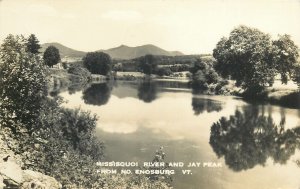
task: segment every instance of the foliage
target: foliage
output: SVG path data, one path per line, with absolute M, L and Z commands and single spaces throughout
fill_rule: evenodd
M 190 70 L 190 66 L 187 64 L 178 64 L 180 65 L 176 64 L 171 66 L 170 65 L 170 70 L 173 72 L 178 72 L 189 71 Z
M 246 106 L 242 111 L 238 110 L 228 119 L 223 117 L 217 122 L 212 125 L 211 129 L 210 144 L 219 158 L 224 156 L 226 164 L 235 171 L 238 171 L 250 169 L 259 164 L 264 166 L 269 157 L 273 158 L 274 162 L 282 164 L 286 163 L 289 158 L 294 154 L 296 149 L 300 147 L 299 139 L 300 135 L 300 127 L 284 130 L 285 117 L 283 116 L 279 125 L 275 125 L 271 116 L 271 115 L 266 116 L 260 113 L 258 107 Z
M 124 68 L 123 63 L 116 63 L 118 64 L 114 64 L 113 69 L 115 71 L 124 71 L 123 68 L 123 66 Z
M 219 80 L 219 76 L 218 75 L 215 71 L 212 65 L 213 64 L 211 64 L 204 62 L 200 59 L 198 59 L 191 68 L 190 71 L 192 75 L 192 87 L 196 89 L 203 90 L 207 90 L 211 84 L 217 84 Z
M 299 90 L 300 88 L 300 63 L 298 63 L 295 67 L 292 73 L 292 79 L 296 84 L 297 82 L 298 88 Z
M 281 79 L 283 83 L 287 84 L 289 78 L 291 78 L 293 71 L 295 68 L 297 61 L 298 56 L 299 58 L 298 48 L 291 39 L 289 35 L 279 35 L 279 39 L 272 42 L 273 48 L 273 62 L 275 63 L 276 69 L 281 76 Z
M 0 131 L 1 139 L 4 139 L 9 149 L 22 157 L 22 169 L 31 169 L 46 174 L 55 178 L 66 188 L 114 188 L 118 187 L 133 188 L 170 188 L 161 180 L 152 182 L 147 177 L 141 177 L 117 175 L 112 179 L 96 173 L 96 168 L 95 163 L 103 158 L 103 154 L 104 146 L 94 134 L 97 121 L 97 118 L 89 113 L 78 109 L 72 110 L 61 107 L 62 100 L 59 98 L 47 98 L 46 83 L 44 66 L 36 55 L 27 51 L 26 41 L 25 37 L 9 35 L 4 41 L 1 46 L 0 57 L 0 106 L 1 110 L 0 115 L 0 123 L 1 127 Z
M 190 68 L 195 61 L 201 57 L 204 59 L 208 60 L 212 60 L 212 56 L 210 55 L 204 57 L 201 55 L 194 55 L 174 56 L 153 55 L 150 56 L 153 56 L 158 67 L 166 67 L 170 68 L 172 72 L 178 72 L 189 71 Z M 145 57 L 145 56 L 133 59 L 128 59 L 130 60 L 124 59 L 112 60 L 113 64 L 113 70 L 116 71 L 132 72 L 141 71 L 142 73 L 142 68 L 141 70 L 140 65 L 141 59 Z
M 262 32 L 257 29 L 244 26 L 239 26 L 230 33 L 229 38 L 223 38 L 217 43 L 216 47 L 213 51 L 213 55 L 217 62 L 215 66 L 217 72 L 221 74 L 224 77 L 229 77 L 234 80 L 236 80 L 236 85 L 246 89 L 246 94 L 253 96 L 259 96 L 266 86 L 270 86 L 273 84 L 275 75 L 280 72 L 282 78 L 282 82 L 287 83 L 287 74 L 290 74 L 296 59 L 299 54 L 295 51 L 297 48 L 287 35 L 280 36 L 278 40 L 272 42 L 270 36 Z
M 155 57 L 155 56 L 148 54 L 150 55 L 146 55 L 139 58 L 138 67 L 141 72 L 144 73 L 148 75 L 154 74 L 156 71 L 157 67 L 157 63 Z
M 22 140 L 18 140 L 17 152 L 22 154 L 25 169 L 33 169 L 53 177 L 63 184 L 66 189 L 69 184 L 78 187 L 91 188 L 91 185 L 97 183 L 97 180 L 100 180 L 97 175 L 93 174 L 95 171 L 95 162 L 103 158 L 103 149 L 104 145 L 94 136 L 94 130 L 96 126 L 96 116 L 91 116 L 89 112 L 85 112 L 78 109 L 72 110 L 59 107 L 60 100 L 52 99 L 47 99 L 45 108 L 42 110 L 40 118 L 40 127 L 34 131 L 33 135 L 29 136 L 24 133 L 19 133 L 19 137 L 22 136 Z
M 22 36 L 17 36 L 9 35 L 4 41 L 1 46 L 0 53 L 0 105 L 1 112 L 0 115 L 1 125 L 5 127 L 10 127 L 15 131 L 14 125 L 18 122 L 25 125 L 27 129 L 31 130 L 35 126 L 36 126 L 40 111 L 43 106 L 43 103 L 47 93 L 46 84 L 46 77 L 45 70 L 38 56 L 27 52 L 26 39 Z
M 165 164 L 165 166 L 164 166 L 153 168 L 150 169 L 158 169 L 163 170 L 168 168 L 167 163 L 165 160 L 166 154 L 165 154 L 163 146 L 162 146 L 157 150 L 156 150 L 154 158 L 152 161 L 153 162 L 164 162 Z M 170 175 L 166 175 L 154 174 L 153 175 L 149 175 L 148 177 L 150 181 L 155 182 L 160 181 L 170 187 L 173 180 L 173 179 Z
M 71 64 L 73 65 L 70 65 L 68 69 L 68 73 L 80 76 L 80 78 L 85 78 L 85 80 L 90 80 L 91 78 L 91 73 L 84 67 L 80 66 L 76 64 Z
M 53 176 L 65 185 L 69 183 L 76 183 L 77 186 L 82 185 L 89 189 L 91 185 L 91 180 L 85 178 L 86 170 L 92 170 L 96 161 L 103 157 L 103 145 L 93 135 L 96 124 L 96 118 L 91 116 L 88 112 L 83 112 L 79 110 L 72 110 L 61 108 L 59 100 L 47 99 L 46 82 L 46 76 L 44 66 L 36 55 L 27 51 L 26 40 L 23 36 L 17 36 L 9 35 L 4 41 L 1 46 L 0 57 L 0 104 L 1 114 L 0 112 L 1 135 L 5 137 L 8 147 L 16 153 L 22 156 L 23 162 L 23 168 L 28 168 L 39 171 L 48 175 Z
M 32 34 L 28 37 L 26 47 L 27 45 L 27 51 L 33 54 L 38 54 L 39 52 L 39 50 L 41 47 L 39 43 L 39 41 L 34 34 Z
M 54 46 L 48 46 L 43 55 L 44 63 L 50 67 L 54 67 L 52 66 L 55 65 L 61 60 L 59 50 Z
M 105 53 L 101 52 L 90 52 L 86 54 L 86 55 L 83 59 L 83 63 L 86 68 L 93 74 L 97 74 L 106 75 L 110 72 L 111 68 L 111 59 L 109 55 Z
M 162 68 L 157 68 L 156 74 L 160 76 L 170 76 L 172 73 L 171 69 L 168 67 L 160 67 Z

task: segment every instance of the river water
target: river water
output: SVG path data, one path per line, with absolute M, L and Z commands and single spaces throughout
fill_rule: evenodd
M 156 150 L 163 146 L 166 162 L 182 162 L 186 165 L 182 168 L 174 168 L 176 174 L 172 176 L 172 186 L 177 189 L 252 189 L 256 188 L 265 189 L 300 189 L 300 164 L 296 165 L 300 160 L 300 110 L 265 104 L 250 104 L 233 96 L 219 96 L 197 95 L 192 93 L 184 82 L 159 81 L 153 82 L 130 82 L 120 81 L 115 83 L 106 83 L 94 84 L 82 90 L 63 92 L 59 95 L 68 101 L 64 106 L 72 108 L 81 107 L 81 109 L 90 111 L 98 116 L 96 135 L 106 144 L 106 161 L 132 161 L 141 163 L 152 161 Z M 186 167 L 191 162 L 201 163 L 201 167 Z M 218 166 L 202 167 L 206 162 L 210 162 Z M 190 169 L 192 174 L 183 174 L 181 169 Z

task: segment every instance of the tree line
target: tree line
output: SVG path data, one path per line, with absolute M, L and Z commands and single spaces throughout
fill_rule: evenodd
M 222 37 L 213 50 L 213 59 L 206 59 L 191 57 L 185 60 L 181 57 L 182 61 L 190 61 L 189 65 L 185 64 L 159 67 L 160 59 L 170 61 L 169 58 L 156 56 L 150 54 L 134 59 L 133 64 L 129 66 L 134 71 L 138 71 L 148 75 L 155 74 L 161 76 L 170 76 L 173 72 L 184 71 L 190 71 L 191 86 L 196 89 L 201 91 L 205 91 L 209 90 L 218 94 L 224 92 L 224 87 L 227 83 L 226 81 L 231 80 L 235 81 L 235 85 L 242 88 L 245 96 L 259 96 L 264 94 L 266 88 L 273 85 L 277 75 L 280 75 L 282 84 L 286 84 L 290 79 L 300 86 L 300 65 L 298 61 L 299 57 L 299 50 L 289 35 L 279 35 L 277 39 L 273 40 L 270 35 L 263 32 L 257 29 L 241 25 L 235 28 L 230 32 L 229 37 Z M 122 63 L 114 63 L 108 54 L 101 52 L 89 52 L 82 58 L 82 66 L 93 74 L 110 75 L 111 70 L 118 71 L 123 71 L 127 65 Z M 45 64 L 51 67 L 61 60 L 58 48 L 50 46 L 44 51 L 43 58 Z M 27 50 L 33 54 L 38 54 L 40 47 L 39 42 L 33 33 L 27 40 Z

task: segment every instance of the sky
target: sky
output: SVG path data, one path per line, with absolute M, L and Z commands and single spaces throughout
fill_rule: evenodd
M 92 51 L 116 47 L 121 45 L 136 46 L 151 44 L 158 46 L 166 50 L 172 51 L 177 50 L 187 54 L 211 53 L 217 42 L 224 36 L 229 36 L 230 31 L 239 25 L 244 25 L 257 28 L 262 31 L 269 34 L 275 39 L 280 34 L 289 34 L 300 48 L 300 0 L 0 0 L 0 42 L 10 33 L 27 35 L 34 33 L 41 43 L 52 42 L 57 42 L 74 49 L 84 51 Z

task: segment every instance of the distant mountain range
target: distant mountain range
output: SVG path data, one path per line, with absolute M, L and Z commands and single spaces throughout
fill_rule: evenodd
M 39 51 L 43 53 L 46 49 L 47 47 L 51 46 L 51 45 L 56 47 L 59 50 L 61 57 L 81 57 L 85 56 L 86 52 L 80 51 L 75 50 L 67 47 L 59 43 L 45 43 L 41 45 L 41 50 Z
M 147 54 L 157 55 L 174 56 L 184 55 L 184 54 L 178 51 L 167 51 L 154 45 L 148 44 L 149 45 L 144 45 L 135 47 L 131 47 L 124 45 L 122 45 L 118 47 L 105 50 L 96 50 L 99 51 L 104 52 L 108 54 L 114 59 L 131 59 L 143 56 Z M 70 48 L 63 45 L 59 43 L 44 43 L 46 44 L 42 44 L 41 52 L 44 52 L 47 47 L 51 45 L 54 46 L 59 49 L 62 58 L 63 57 L 82 57 L 88 52 L 78 51 Z

